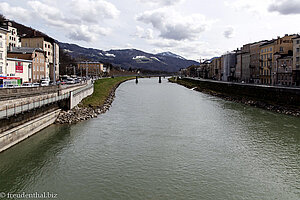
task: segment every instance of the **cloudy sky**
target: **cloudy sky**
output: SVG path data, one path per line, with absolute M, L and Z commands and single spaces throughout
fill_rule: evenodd
M 54 38 L 62 42 L 74 43 L 82 46 L 107 50 L 114 49 L 135 48 L 153 53 L 168 51 L 178 54 L 190 59 L 199 60 L 199 58 L 206 58 L 218 56 L 227 51 L 235 49 L 246 43 L 275 38 L 285 34 L 300 33 L 299 23 L 300 19 L 300 0 L 178 0 L 63 0 L 0 0 L 0 12 L 8 18 L 42 31 Z

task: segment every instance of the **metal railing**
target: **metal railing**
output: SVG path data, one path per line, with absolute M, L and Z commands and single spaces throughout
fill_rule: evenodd
M 29 111 L 35 109 L 37 109 L 43 106 L 57 102 L 62 100 L 70 98 L 70 93 L 67 93 L 62 95 L 48 98 L 47 99 L 39 100 L 35 100 L 32 102 L 28 103 L 14 104 L 13 106 L 9 106 L 7 105 L 5 110 L 1 110 L 0 113 L 0 119 L 7 118 L 12 117 L 10 116 L 15 116 L 18 114 Z
M 40 100 L 34 100 L 33 102 L 27 103 L 16 103 L 10 106 L 6 105 L 5 109 L 1 110 L 0 111 L 0 119 L 7 118 L 14 116 L 15 116 L 18 114 L 42 107 L 62 100 L 70 98 L 71 92 L 70 92 L 57 96 L 48 98 Z M 80 93 L 93 87 L 93 84 L 89 83 L 91 84 L 86 85 L 86 86 L 73 91 L 72 90 L 74 96 Z

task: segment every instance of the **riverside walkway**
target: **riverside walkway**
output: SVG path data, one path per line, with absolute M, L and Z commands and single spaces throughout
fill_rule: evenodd
M 0 94 L 0 119 L 7 118 L 17 115 L 17 114 L 40 108 L 40 107 L 55 103 L 70 98 L 71 92 L 75 95 L 80 92 L 93 86 L 90 80 L 86 83 L 79 84 L 68 86 L 53 86 L 38 88 L 31 91 L 26 88 L 9 89 L 10 91 L 1 91 L 2 93 L 6 92 L 8 94 Z

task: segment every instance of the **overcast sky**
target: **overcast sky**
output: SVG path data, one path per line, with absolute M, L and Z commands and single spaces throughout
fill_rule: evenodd
M 41 31 L 62 42 L 74 43 L 86 47 L 96 48 L 104 50 L 131 48 L 135 48 L 153 53 L 168 51 L 178 54 L 190 59 L 208 58 L 218 56 L 227 51 L 234 50 L 244 44 L 257 41 L 300 32 L 300 0 L 191 0 L 63 0 L 0 0 L 0 12 L 8 18 Z

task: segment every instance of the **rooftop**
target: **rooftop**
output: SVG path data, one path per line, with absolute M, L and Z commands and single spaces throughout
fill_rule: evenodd
M 31 54 L 35 52 L 36 51 L 40 52 L 44 52 L 41 48 L 37 48 L 23 47 L 12 47 L 12 50 L 8 52 L 11 53 L 18 53 L 27 54 Z

